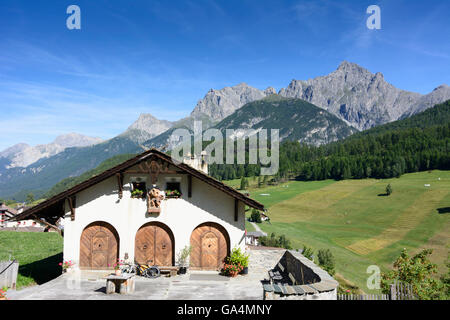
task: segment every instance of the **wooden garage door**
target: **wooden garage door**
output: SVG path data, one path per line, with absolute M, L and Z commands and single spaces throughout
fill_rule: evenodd
M 104 222 L 95 222 L 86 227 L 82 233 L 80 243 L 80 268 L 87 269 L 111 269 L 118 258 L 119 248 L 119 238 L 117 232 L 112 226 Z
M 163 224 L 155 223 L 151 223 L 146 225 L 145 225 L 138 230 L 135 240 L 135 261 L 140 264 L 145 264 L 163 266 L 173 266 L 174 246 L 173 235 L 169 228 Z
M 192 250 L 190 258 L 190 264 L 192 268 L 211 270 L 217 270 L 222 268 L 224 259 L 229 254 L 229 242 L 226 230 L 218 224 L 212 223 L 206 223 L 197 227 L 193 232 L 191 236 L 191 244 Z

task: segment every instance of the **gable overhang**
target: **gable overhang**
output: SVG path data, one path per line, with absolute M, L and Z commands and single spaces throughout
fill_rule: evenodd
M 248 206 L 263 211 L 265 210 L 264 205 L 255 200 L 248 197 L 233 188 L 226 185 L 220 181 L 184 163 L 180 163 L 172 160 L 171 156 L 153 148 L 145 152 L 97 175 L 84 181 L 79 184 L 48 199 L 35 206 L 25 210 L 21 213 L 15 216 L 11 221 L 18 221 L 33 218 L 42 218 L 60 216 L 64 216 L 64 210 L 61 210 L 64 206 L 65 201 L 76 194 L 117 174 L 122 173 L 126 170 L 142 162 L 155 158 L 169 163 L 185 173 L 189 174 L 194 177 L 229 195 L 235 199 L 241 201 Z

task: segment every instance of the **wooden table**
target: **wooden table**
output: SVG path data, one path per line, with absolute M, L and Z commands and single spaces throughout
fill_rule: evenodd
M 107 282 L 106 287 L 106 293 L 108 294 L 115 293 L 126 294 L 133 293 L 135 289 L 135 287 L 134 274 L 123 274 L 119 276 L 112 274 L 106 277 Z

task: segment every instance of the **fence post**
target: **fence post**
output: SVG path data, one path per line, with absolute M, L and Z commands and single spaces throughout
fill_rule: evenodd
M 0 288 L 4 286 L 8 287 L 9 288 L 16 289 L 16 286 L 18 270 L 19 263 L 15 260 L 13 261 L 4 261 L 0 262 Z

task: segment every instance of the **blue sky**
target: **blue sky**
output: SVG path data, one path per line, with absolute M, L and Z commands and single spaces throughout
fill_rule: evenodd
M 406 1 L 400 0 L 378 1 L 333 1 L 329 0 L 293 1 L 230 0 L 176 1 L 61 1 L 2 0 L 0 4 L 0 94 L 1 129 L 0 150 L 19 142 L 25 142 L 32 145 L 49 142 L 62 133 L 77 132 L 106 139 L 121 133 L 142 113 L 150 113 L 161 119 L 176 120 L 188 115 L 196 104 L 210 88 L 218 89 L 244 82 L 261 89 L 272 86 L 278 90 L 287 86 L 292 79 L 306 79 L 330 73 L 344 60 L 357 63 L 373 72 L 382 72 L 386 80 L 401 89 L 426 93 L 443 83 L 450 84 L 450 0 Z M 381 30 L 366 29 L 367 7 L 373 3 L 381 7 Z M 75 4 L 81 8 L 81 30 L 67 30 L 67 6 Z

